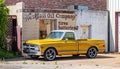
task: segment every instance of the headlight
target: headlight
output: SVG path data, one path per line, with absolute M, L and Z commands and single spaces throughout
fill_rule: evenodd
M 35 48 L 36 51 L 39 51 L 40 49 L 40 45 L 36 45 Z
M 40 50 L 39 47 L 35 47 L 35 50 L 39 51 Z

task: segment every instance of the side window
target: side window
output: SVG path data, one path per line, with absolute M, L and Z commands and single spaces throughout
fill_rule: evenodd
M 73 32 L 66 32 L 65 36 L 64 36 L 63 40 L 67 39 L 70 40 L 75 40 L 75 37 Z

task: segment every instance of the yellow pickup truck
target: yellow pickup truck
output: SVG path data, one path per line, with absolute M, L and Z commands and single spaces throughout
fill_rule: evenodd
M 34 40 L 27 40 L 23 45 L 23 53 L 26 54 L 32 58 L 37 58 L 41 56 L 43 56 L 45 60 L 46 60 L 50 61 L 55 59 L 57 54 L 59 56 L 64 55 L 72 55 L 74 56 L 85 55 L 89 58 L 94 58 L 96 57 L 98 53 L 102 53 L 105 52 L 105 48 L 106 48 L 105 42 L 104 40 L 100 40 L 86 39 L 77 39 L 75 32 L 71 30 L 53 30 L 47 37 L 46 39 Z

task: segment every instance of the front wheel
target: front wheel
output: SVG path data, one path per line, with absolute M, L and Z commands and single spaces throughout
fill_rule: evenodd
M 44 59 L 50 61 L 54 60 L 56 57 L 56 53 L 55 49 L 51 48 L 50 48 L 46 50 L 44 54 Z
M 88 49 L 86 56 L 89 58 L 95 58 L 97 56 L 97 52 L 98 53 L 96 48 L 94 47 L 92 47 Z

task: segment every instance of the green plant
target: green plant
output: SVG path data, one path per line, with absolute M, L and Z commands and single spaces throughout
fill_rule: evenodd
M 96 66 L 99 66 L 97 63 Z
M 55 65 L 57 65 L 57 61 L 56 60 Z
M 3 56 L 1 59 L 0 57 L 0 60 L 1 62 L 6 60 L 5 59 Z
M 41 63 L 44 64 L 45 64 L 45 62 Z
M 60 66 L 56 66 L 55 69 L 56 69 Z
M 69 65 L 72 66 L 72 64 Z
M 5 0 L 0 0 L 0 48 L 2 49 L 6 49 L 5 40 L 7 27 L 6 24 L 8 20 L 8 16 L 7 15 L 9 14 L 9 10 L 5 5 Z
M 5 60 L 6 59 L 15 57 L 12 52 L 8 52 L 2 49 L 0 49 L 0 58 L 1 60 Z M 3 59 L 3 58 L 4 58 L 5 59 Z
M 23 63 L 24 64 L 28 64 L 25 60 Z
M 21 57 L 21 52 L 16 52 L 16 55 L 13 55 L 15 54 L 11 51 L 7 51 L 2 49 L 0 49 L 0 60 L 3 61 L 6 59 L 17 57 Z
M 16 52 L 15 55 L 17 57 L 21 57 L 22 55 L 22 53 L 20 52 Z

